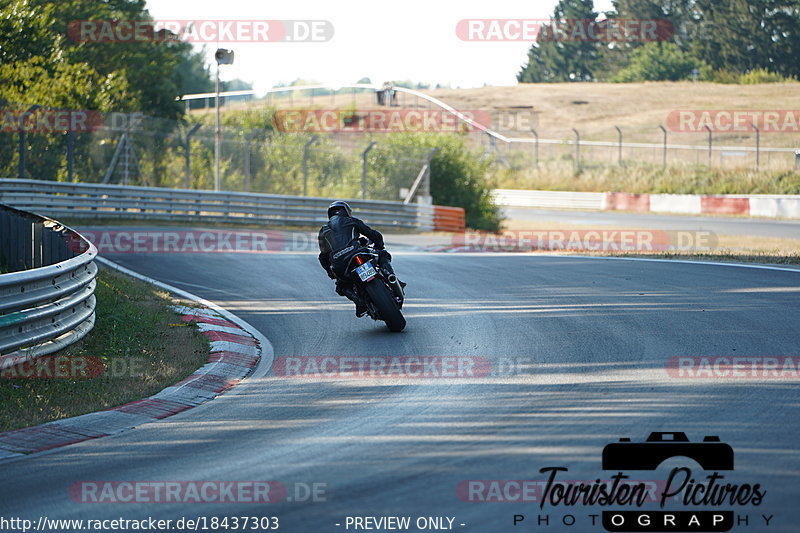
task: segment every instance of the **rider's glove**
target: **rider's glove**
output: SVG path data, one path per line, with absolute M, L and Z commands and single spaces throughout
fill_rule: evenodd
M 329 269 L 326 270 L 329 278 L 332 279 L 336 279 L 336 275 Z

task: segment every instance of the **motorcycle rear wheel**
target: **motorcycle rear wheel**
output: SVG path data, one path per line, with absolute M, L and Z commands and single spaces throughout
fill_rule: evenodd
M 370 298 L 378 310 L 381 318 L 386 324 L 389 329 L 394 332 L 400 332 L 406 327 L 406 321 L 390 292 L 389 288 L 380 280 L 376 279 L 367 284 L 365 288 Z

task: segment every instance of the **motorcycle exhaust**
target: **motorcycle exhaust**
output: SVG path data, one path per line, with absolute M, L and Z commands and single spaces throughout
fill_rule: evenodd
M 394 293 L 400 300 L 404 299 L 404 292 L 401 286 L 398 282 L 396 275 L 392 273 L 393 274 L 388 274 L 386 278 L 391 287 L 391 288 Z

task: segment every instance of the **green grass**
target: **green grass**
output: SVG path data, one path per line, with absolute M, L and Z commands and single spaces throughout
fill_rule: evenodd
M 699 167 L 686 165 L 668 166 L 665 170 L 661 165 L 627 164 L 623 166 L 590 164 L 585 167 L 576 175 L 572 163 L 558 162 L 542 162 L 539 168 L 513 168 L 496 167 L 494 177 L 498 188 L 541 190 L 560 190 L 567 191 L 687 194 L 800 194 L 800 171 L 765 171 L 759 172 L 749 169 L 728 169 Z
M 169 307 L 172 302 L 165 293 L 152 286 L 118 273 L 103 268 L 97 278 L 97 317 L 95 327 L 85 338 L 57 354 L 72 357 L 80 357 L 102 362 L 104 370 L 100 376 L 89 379 L 39 378 L 21 378 L 0 374 L 0 401 L 4 408 L 0 412 L 0 431 L 6 431 L 109 408 L 152 395 L 192 373 L 207 361 L 209 350 L 208 342 L 196 329 L 180 321 L 177 314 Z

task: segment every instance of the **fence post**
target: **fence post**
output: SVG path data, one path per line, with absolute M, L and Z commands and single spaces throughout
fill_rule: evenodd
M 706 129 L 708 133 L 708 167 L 711 168 L 712 164 L 712 133 L 711 129 L 707 126 L 704 126 L 704 129 Z
M 302 168 L 303 180 L 303 191 L 302 195 L 307 197 L 307 155 L 310 145 L 314 143 L 318 139 L 318 135 L 313 135 L 305 144 L 303 150 Z
M 581 169 L 580 152 L 580 135 L 577 129 L 573 128 L 572 129 L 576 136 L 576 142 L 575 165 L 575 173 L 579 173 Z
M 363 161 L 362 168 L 362 199 L 366 199 L 367 191 L 367 155 L 370 150 L 377 144 L 375 141 L 371 141 L 367 148 L 363 151 L 362 156 Z
M 69 182 L 74 182 L 74 132 L 70 130 L 66 132 L 67 140 L 67 168 L 68 178 Z
M 759 171 L 760 163 L 760 131 L 758 127 L 753 124 L 752 126 L 756 133 L 756 171 Z
M 431 161 L 435 154 L 439 151 L 439 147 L 435 147 L 426 155 L 426 168 L 425 175 L 423 181 L 422 195 L 426 197 L 431 197 L 430 188 L 431 164 Z
M 538 133 L 534 128 L 530 128 L 530 130 L 533 134 L 535 138 L 534 150 L 535 156 L 535 165 L 538 169 L 539 161 L 539 137 Z
M 667 131 L 662 124 L 657 127 L 662 131 L 663 137 L 662 163 L 662 167 L 666 169 L 667 151 Z
M 425 162 L 403 201 L 404 204 L 408 204 L 417 192 L 419 189 L 420 193 L 417 197 L 418 201 L 426 203 L 430 202 L 430 164 L 433 157 L 439 148 L 435 147 L 427 153 Z
M 257 133 L 257 130 L 253 129 L 245 135 L 245 158 L 244 163 L 245 169 L 244 182 L 243 187 L 245 192 L 249 192 L 251 187 L 251 141 Z
M 26 145 L 26 132 L 24 127 L 24 123 L 28 115 L 40 107 L 38 104 L 32 106 L 19 117 L 19 144 L 18 148 L 19 152 L 19 161 L 18 176 L 21 180 L 25 178 L 26 170 L 25 149 Z
M 618 165 L 622 167 L 622 153 L 623 135 L 621 129 L 617 126 L 615 125 L 613 126 L 617 132 L 618 136 Z
M 185 188 L 188 189 L 191 187 L 191 169 L 190 165 L 191 161 L 191 136 L 199 130 L 202 125 L 197 123 L 187 134 L 184 146 L 185 162 Z

